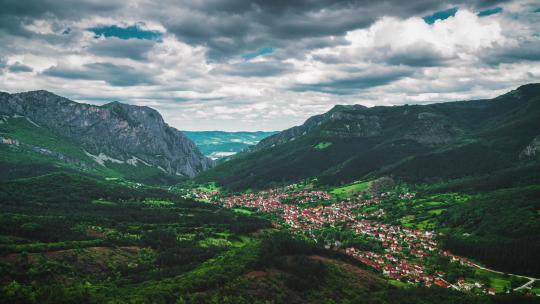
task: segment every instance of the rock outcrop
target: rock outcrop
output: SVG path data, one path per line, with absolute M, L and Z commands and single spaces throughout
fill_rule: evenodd
M 139 161 L 158 168 L 170 175 L 191 177 L 211 167 L 214 162 L 203 156 L 194 143 L 180 132 L 166 124 L 160 114 L 155 110 L 148 107 L 130 105 L 114 102 L 100 106 L 78 103 L 46 91 L 32 91 L 23 93 L 12 94 L 0 93 L 0 113 L 7 115 L 17 115 L 26 117 L 39 126 L 47 129 L 80 145 L 87 155 L 93 156 L 94 160 L 111 159 L 130 164 Z
M 520 158 L 524 159 L 527 158 L 533 158 L 539 156 L 540 156 L 540 135 L 538 135 L 532 140 L 530 144 L 526 146 L 524 150 L 520 153 Z

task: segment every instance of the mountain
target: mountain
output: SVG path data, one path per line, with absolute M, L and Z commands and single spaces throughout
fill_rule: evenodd
M 124 177 L 143 181 L 153 176 L 168 179 L 192 177 L 212 166 L 212 161 L 202 155 L 194 143 L 180 132 L 166 124 L 160 114 L 155 109 L 113 102 L 100 106 L 78 103 L 45 91 L 33 91 L 16 94 L 0 93 L 0 134 L 2 142 L 1 148 L 4 152 L 1 161 L 3 167 L 18 170 L 25 168 L 29 171 L 47 170 L 58 166 L 109 176 Z M 9 166 L 15 159 L 17 166 Z M 23 162 L 26 166 L 19 166 Z
M 253 132 L 235 132 L 213 131 L 182 131 L 187 137 L 194 141 L 203 154 L 215 160 L 233 155 L 251 146 L 253 146 L 263 139 L 278 132 L 265 132 L 261 131 Z
M 481 175 L 537 161 L 540 154 L 540 84 L 528 84 L 494 99 L 450 102 L 422 105 L 382 106 L 369 108 L 358 105 L 338 105 L 326 113 L 309 118 L 303 125 L 294 127 L 266 138 L 253 147 L 249 151 L 198 176 L 198 181 L 216 181 L 231 188 L 267 187 L 272 184 L 281 184 L 316 176 L 322 184 L 338 184 L 366 178 L 389 175 L 411 182 L 436 181 Z
M 540 282 L 527 276 L 540 276 L 540 232 L 539 87 L 532 84 L 492 100 L 413 106 L 367 108 L 360 106 L 337 106 L 327 113 L 311 118 L 305 124 L 272 136 L 192 180 L 165 187 L 183 167 L 169 155 L 180 155 L 180 143 L 192 157 L 210 163 L 181 132 L 167 126 L 155 110 L 113 103 L 102 106 L 81 105 L 46 92 L 1 95 L 0 126 L 0 303 L 421 303 L 539 303 Z M 198 184 L 214 174 L 224 174 L 224 179 L 245 178 L 225 185 L 232 187 L 261 187 L 316 176 L 321 183 L 308 181 L 270 190 L 232 193 L 214 184 Z M 358 178 L 372 179 L 384 174 L 384 178 L 335 186 L 326 185 Z M 156 186 L 102 177 L 115 177 L 156 182 Z M 407 181 L 436 181 L 420 184 L 396 182 L 397 178 Z

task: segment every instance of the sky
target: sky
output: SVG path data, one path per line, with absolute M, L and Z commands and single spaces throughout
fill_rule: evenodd
M 540 82 L 540 2 L 536 0 L 464 0 L 460 1 L 428 0 L 409 1 L 395 0 L 368 1 L 286 0 L 191 0 L 187 1 L 113 0 L 102 1 L 94 0 L 61 1 L 51 0 L 2 0 L 0 4 L 0 90 L 11 93 L 44 89 L 76 101 L 100 105 L 113 101 L 152 107 L 158 110 L 170 125 L 181 130 L 222 130 L 229 131 L 282 130 L 302 123 L 310 116 L 323 113 L 337 104 L 387 105 L 416 104 L 496 97 L 525 83 Z

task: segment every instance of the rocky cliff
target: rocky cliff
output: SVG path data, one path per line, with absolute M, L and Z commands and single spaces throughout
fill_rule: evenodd
M 45 91 L 33 91 L 14 94 L 0 93 L 0 113 L 9 116 L 24 116 L 36 125 L 47 129 L 80 145 L 84 152 L 99 165 L 105 165 L 109 162 L 136 166 L 138 163 L 154 167 L 170 175 L 192 177 L 212 166 L 212 161 L 202 155 L 194 143 L 177 130 L 166 124 L 160 114 L 155 110 L 148 107 L 135 106 L 114 102 L 101 106 L 78 103 Z

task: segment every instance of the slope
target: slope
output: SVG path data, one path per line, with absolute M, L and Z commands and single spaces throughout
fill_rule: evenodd
M 30 176 L 33 169 L 37 170 L 36 174 L 56 171 L 57 166 L 113 178 L 124 178 L 141 182 L 172 182 L 191 176 L 211 166 L 212 162 L 201 154 L 193 142 L 165 123 L 158 112 L 150 108 L 126 105 L 116 102 L 110 103 L 100 107 L 77 103 L 45 91 L 37 91 L 17 94 L 0 93 L 0 147 L 4 152 L 1 161 L 3 168 L 11 168 L 3 178 Z
M 314 176 L 318 176 L 320 182 L 326 184 L 337 184 L 384 175 L 393 175 L 401 179 L 412 182 L 443 180 L 488 173 L 536 161 L 536 143 L 533 139 L 540 134 L 540 84 L 531 84 L 490 100 L 476 100 L 423 105 L 366 108 L 361 106 L 336 106 L 327 113 L 308 119 L 304 125 L 286 130 L 263 140 L 248 152 L 240 154 L 234 159 L 198 176 L 197 181 L 217 181 L 231 188 L 265 187 L 278 183 L 287 183 Z M 524 155 L 525 150 L 535 152 Z

